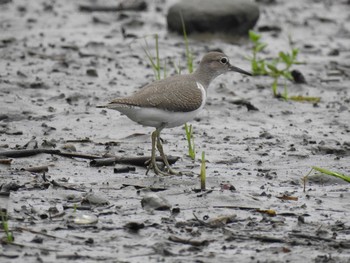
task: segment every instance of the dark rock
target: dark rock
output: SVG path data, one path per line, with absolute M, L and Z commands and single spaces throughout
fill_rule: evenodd
M 304 76 L 300 71 L 296 70 L 292 70 L 291 74 L 295 83 L 299 84 L 303 84 L 307 83 Z
M 252 2 L 244 0 L 221 0 L 219 3 L 211 0 L 195 0 L 191 1 L 183 0 L 169 8 L 167 16 L 167 21 L 169 30 L 174 31 L 180 34 L 183 34 L 183 29 L 180 14 L 181 12 L 185 25 L 186 31 L 188 34 L 196 32 L 199 33 L 224 33 L 234 35 L 244 35 L 255 25 L 259 17 L 259 10 L 258 5 Z
M 137 233 L 139 230 L 145 228 L 145 227 L 144 223 L 134 222 L 128 222 L 128 223 L 124 225 L 124 228 L 130 231 L 131 232 Z
M 86 72 L 88 76 L 94 77 L 98 77 L 98 74 L 96 69 L 87 69 L 87 71 Z

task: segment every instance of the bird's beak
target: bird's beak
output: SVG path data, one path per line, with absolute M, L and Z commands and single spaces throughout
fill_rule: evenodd
M 232 71 L 247 75 L 252 76 L 252 74 L 239 68 L 232 65 L 229 65 L 229 70 Z

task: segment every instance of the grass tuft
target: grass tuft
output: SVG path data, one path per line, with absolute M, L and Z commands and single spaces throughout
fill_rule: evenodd
M 143 49 L 145 53 L 154 72 L 156 80 L 160 80 L 161 78 L 161 72 L 162 68 L 161 68 L 159 52 L 158 34 L 156 34 L 154 35 L 155 41 L 155 48 L 156 54 L 155 58 L 151 55 L 147 41 L 145 40 L 145 47 L 143 47 Z M 165 64 L 166 66 L 166 59 L 164 65 L 163 71 L 164 70 L 163 74 L 164 79 L 166 76 L 166 69 Z
M 321 99 L 316 97 L 294 96 L 290 97 L 288 94 L 288 88 L 287 81 L 294 81 L 291 72 L 291 67 L 294 65 L 301 64 L 297 59 L 299 53 L 299 49 L 293 47 L 293 42 L 290 35 L 289 37 L 290 52 L 279 52 L 277 57 L 267 60 L 260 58 L 260 54 L 267 46 L 267 44 L 261 41 L 261 37 L 262 36 L 251 30 L 249 32 L 249 38 L 253 45 L 252 48 L 252 56 L 247 58 L 251 63 L 251 67 L 253 75 L 267 75 L 273 78 L 273 81 L 271 86 L 273 95 L 276 98 L 282 98 L 286 100 L 290 99 L 296 101 L 303 101 L 314 102 Z M 284 79 L 284 89 L 282 94 L 278 92 L 278 88 L 279 84 L 281 78 Z
M 6 242 L 8 243 L 12 243 L 14 241 L 14 237 L 12 232 L 9 230 L 8 217 L 6 212 L 2 211 L 0 211 L 2 224 L 2 227 L 6 235 Z

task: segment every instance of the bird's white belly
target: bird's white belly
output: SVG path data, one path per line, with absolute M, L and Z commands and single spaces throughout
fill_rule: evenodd
M 189 121 L 193 120 L 198 113 L 202 110 L 205 104 L 206 100 L 206 92 L 204 88 L 201 84 L 197 82 L 197 87 L 201 90 L 202 94 L 202 102 L 199 108 L 193 111 L 189 112 L 178 112 L 166 111 L 161 109 L 153 108 L 144 108 L 133 106 L 129 107 L 124 105 L 121 107 L 114 107 L 114 109 L 119 111 L 124 114 L 129 118 L 134 121 L 145 126 L 169 128 L 179 126 Z
M 147 108 L 134 107 L 130 108 L 126 108 L 120 109 L 117 110 L 124 114 L 132 120 L 136 122 L 145 126 L 149 126 L 158 128 L 159 127 L 169 128 L 179 126 L 185 123 L 194 119 L 196 115 L 200 112 L 201 108 L 194 111 L 188 112 L 174 112 L 166 111 L 155 108 Z

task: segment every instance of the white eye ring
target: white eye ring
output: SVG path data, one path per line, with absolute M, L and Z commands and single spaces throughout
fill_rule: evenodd
M 221 63 L 223 64 L 227 64 L 229 60 L 228 59 L 227 57 L 222 57 L 220 60 Z

